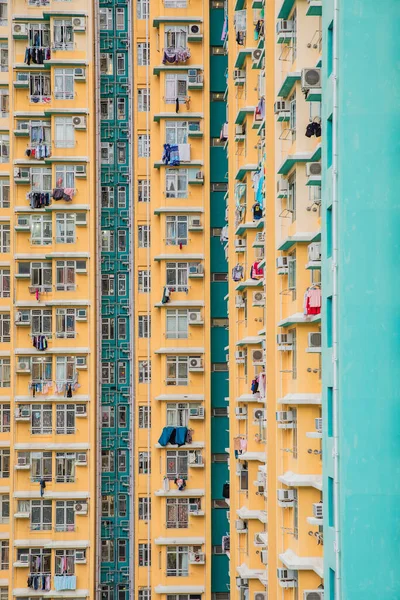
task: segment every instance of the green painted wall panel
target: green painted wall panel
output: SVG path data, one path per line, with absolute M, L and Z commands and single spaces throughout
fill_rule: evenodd
M 229 419 L 226 417 L 213 417 L 211 421 L 211 428 L 212 450 L 213 453 L 225 453 L 225 448 L 229 447 L 229 434 L 228 430 L 229 426 Z M 229 405 L 224 401 L 225 408 Z M 227 467 L 225 464 L 225 470 Z
M 224 348 L 228 345 L 228 330 L 222 327 L 211 327 L 211 362 L 225 362 L 227 353 Z
M 226 104 L 223 102 L 213 102 L 211 105 L 210 128 L 210 137 L 219 137 L 222 125 L 226 119 Z M 211 169 L 211 175 L 215 177 L 215 173 L 213 169 Z M 218 76 L 221 78 L 221 75 Z
M 211 214 L 210 215 L 210 227 L 223 227 L 225 224 L 225 215 L 226 203 L 224 197 L 226 192 L 211 192 L 210 197 Z M 226 183 L 225 172 L 219 172 L 219 183 Z M 214 181 L 218 181 L 215 178 Z
M 226 407 L 227 405 L 225 399 L 228 395 L 229 390 L 228 387 L 228 382 L 229 372 L 212 372 L 211 375 L 211 385 L 212 405 L 213 407 L 222 406 Z
M 210 14 L 210 46 L 222 46 L 223 44 L 221 37 L 223 27 L 224 19 L 224 9 L 213 9 Z
M 214 273 L 227 272 L 227 262 L 225 256 L 224 248 L 221 242 L 219 237 L 213 237 L 210 239 L 211 259 L 211 272 Z M 212 282 L 215 283 L 220 283 L 218 282 Z
M 211 285 L 211 314 L 215 317 L 226 317 L 226 302 L 224 299 L 228 292 L 228 282 L 212 282 Z
M 225 176 L 228 170 L 228 166 L 227 157 L 224 147 L 220 146 L 218 147 L 211 147 L 210 151 L 211 163 L 214 167 L 211 171 L 211 182 L 221 182 L 221 175 Z M 217 136 L 219 138 L 219 132 Z M 222 180 L 225 181 L 225 178 Z

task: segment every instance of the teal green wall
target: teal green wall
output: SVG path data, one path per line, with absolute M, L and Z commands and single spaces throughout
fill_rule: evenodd
M 323 449 L 324 471 L 324 532 L 325 600 L 375 600 L 400 598 L 400 578 L 397 566 L 400 543 L 400 479 L 398 475 L 400 451 L 400 344 L 399 325 L 400 272 L 399 265 L 400 239 L 400 143 L 399 114 L 400 98 L 399 37 L 400 5 L 398 0 L 379 2 L 372 0 L 338 0 L 338 117 L 337 121 L 338 141 L 338 199 L 337 210 L 338 318 L 336 331 L 338 338 L 337 362 L 338 368 L 338 474 L 339 550 L 341 593 L 334 591 L 335 569 L 334 532 L 328 517 L 334 513 L 333 494 L 329 494 L 329 478 L 336 479 L 332 456 L 333 438 L 328 435 L 332 429 L 332 413 L 327 401 L 328 389 L 333 386 L 332 349 L 326 345 L 333 332 L 328 330 L 329 324 L 324 319 L 323 376 L 323 406 L 324 424 Z M 333 19 L 333 1 L 323 3 L 324 74 L 323 93 L 324 166 L 322 219 L 323 223 L 323 275 L 324 313 L 332 292 L 332 262 L 325 243 L 332 235 L 327 212 L 332 202 L 331 173 L 328 158 L 334 153 L 326 134 L 328 121 L 332 113 L 332 77 L 328 78 L 327 57 L 332 56 L 328 30 Z

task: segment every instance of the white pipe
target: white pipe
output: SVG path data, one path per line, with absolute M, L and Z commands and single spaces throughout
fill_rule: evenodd
M 334 541 L 335 563 L 335 600 L 341 600 L 340 553 L 339 497 L 339 457 L 338 453 L 339 439 L 338 414 L 338 336 L 337 332 L 338 320 L 338 244 L 337 240 L 338 230 L 338 151 L 337 147 L 338 135 L 338 56 L 339 0 L 334 0 L 333 31 L 333 71 L 332 75 L 333 81 L 332 148 L 332 268 L 333 272 L 332 307 L 332 351 L 333 373 L 332 407 L 333 417 L 333 451 L 334 485 L 333 493 L 334 499 Z

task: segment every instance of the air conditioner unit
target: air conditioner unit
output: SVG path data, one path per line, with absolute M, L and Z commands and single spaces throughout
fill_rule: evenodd
M 200 418 L 204 418 L 204 407 L 189 407 L 189 418 L 195 417 Z
M 245 305 L 245 301 L 243 295 L 239 294 L 235 296 L 235 304 L 236 308 L 243 308 Z
M 313 332 L 308 334 L 308 347 L 311 348 L 321 348 L 322 340 L 322 334 L 319 332 Z
M 86 79 L 86 69 L 82 68 L 75 68 L 74 71 L 74 79 L 77 81 L 85 81 Z
M 278 100 L 280 101 L 276 101 L 274 105 L 274 110 L 275 114 L 277 114 L 281 112 L 289 112 L 290 110 L 290 103 L 284 100 Z
M 307 177 L 320 177 L 322 173 L 322 166 L 321 162 L 310 162 L 306 163 L 306 173 Z
M 254 595 L 254 600 L 267 600 L 267 592 L 255 592 Z
M 87 309 L 77 309 L 76 314 L 76 320 L 79 321 L 87 321 Z
M 18 456 L 17 463 L 18 466 L 25 466 L 29 464 L 28 458 L 25 456 Z
M 293 411 L 277 411 L 276 414 L 276 421 L 280 423 L 289 423 L 293 421 Z
M 293 343 L 293 334 L 277 334 L 277 344 L 280 345 L 292 345 Z
M 198 180 L 200 180 L 204 178 L 204 175 L 202 171 L 197 171 L 196 174 L 195 178 Z
M 88 504 L 83 502 L 76 502 L 74 506 L 75 513 L 79 515 L 86 515 L 88 511 Z
M 31 370 L 31 366 L 30 359 L 26 357 L 24 358 L 20 357 L 22 358 L 18 358 L 17 369 L 17 371 L 21 372 L 30 373 Z
M 77 550 L 75 552 L 75 563 L 85 563 L 86 561 L 85 551 L 81 551 Z
M 241 79 L 245 79 L 246 77 L 246 70 L 242 69 L 234 69 L 233 76 L 234 80 Z
M 317 243 L 313 243 L 308 246 L 308 260 L 311 261 L 320 261 L 321 259 L 321 243 L 319 242 L 315 242 Z
M 277 181 L 277 194 L 278 198 L 280 198 L 287 197 L 288 191 L 288 180 L 283 178 L 279 178 Z
M 17 126 L 17 130 L 20 131 L 29 131 L 30 129 L 30 123 L 28 122 L 19 122 Z
M 317 432 L 321 432 L 322 433 L 323 422 L 322 418 L 315 418 L 315 428 Z
M 201 322 L 202 322 L 202 316 L 200 311 L 198 310 L 196 311 L 188 311 L 188 323 L 191 324 L 195 324 Z
M 77 357 L 76 358 L 76 368 L 86 368 L 87 366 L 87 357 L 85 356 L 79 356 Z
M 202 225 L 200 217 L 190 217 L 189 220 L 189 230 L 194 229 L 201 229 L 202 227 Z
M 30 558 L 29 554 L 21 554 L 19 558 L 19 562 L 24 564 L 28 564 L 29 562 L 29 558 Z
M 31 415 L 31 408 L 29 407 L 19 407 L 18 412 L 18 416 L 21 418 L 29 418 Z
M 86 175 L 86 165 L 76 165 L 75 168 L 75 173 L 76 177 L 85 177 Z
M 87 414 L 87 408 L 85 404 L 77 404 L 75 407 L 75 412 L 76 416 L 86 416 Z
M 277 492 L 277 497 L 278 501 L 283 502 L 291 502 L 295 500 L 296 499 L 295 490 L 291 489 L 278 489 Z
M 189 371 L 193 371 L 202 370 L 203 368 L 203 362 L 201 357 L 190 357 L 189 360 Z
M 199 511 L 199 507 L 197 503 L 193 503 L 189 504 L 189 512 L 192 513 L 197 513 Z
M 74 19 L 73 17 L 72 23 L 74 31 L 85 31 L 86 27 L 85 18 L 83 17 L 75 17 Z
M 244 363 L 246 358 L 246 354 L 245 352 L 240 350 L 235 352 L 235 359 L 236 363 L 240 364 Z
M 252 61 L 254 62 L 258 62 L 260 59 L 262 55 L 262 49 L 256 49 L 252 51 Z
M 196 69 L 188 69 L 188 82 L 191 83 L 197 83 L 198 77 L 198 70 Z
M 266 565 L 268 561 L 268 551 L 266 550 L 262 550 L 261 553 L 261 560 L 264 565 Z
M 266 419 L 266 411 L 263 409 L 253 409 L 253 421 L 261 421 Z
M 265 304 L 265 293 L 263 292 L 253 292 L 253 306 L 264 306 Z
M 289 263 L 288 258 L 287 256 L 280 256 L 282 257 L 277 257 L 276 262 L 277 269 L 278 268 L 287 268 Z
M 82 130 L 86 129 L 86 117 L 81 116 L 75 116 L 72 118 L 72 122 L 75 129 L 82 129 Z
M 193 24 L 189 25 L 189 35 L 200 35 L 201 31 L 200 29 L 200 25 L 196 24 Z
M 76 462 L 77 464 L 86 465 L 87 463 L 87 454 L 85 453 L 77 453 L 76 458 Z
M 254 349 L 256 350 L 252 350 L 252 362 L 253 366 L 257 366 L 262 365 L 265 361 L 265 357 L 264 350 L 260 349 Z
M 235 134 L 236 136 L 240 136 L 245 134 L 245 126 L 241 124 L 237 124 L 236 126 L 235 124 Z
M 247 407 L 236 407 L 235 409 L 235 413 L 236 417 L 247 416 Z
M 303 595 L 303 600 L 324 600 L 324 590 L 304 590 Z
M 321 88 L 321 68 L 315 68 L 307 69 L 307 68 L 302 70 L 301 77 L 301 85 L 303 92 L 313 88 Z
M 25 23 L 13 23 L 12 26 L 12 32 L 13 36 L 22 37 L 27 37 L 28 35 L 28 25 Z
M 189 265 L 189 274 L 194 275 L 199 274 L 203 274 L 204 271 L 203 264 L 199 263 L 192 263 L 190 264 Z
M 239 239 L 235 239 L 234 244 L 236 249 L 239 249 L 244 251 L 246 248 L 246 239 L 242 238 L 237 238 Z
M 243 531 L 247 529 L 247 526 L 245 521 L 241 519 L 237 519 L 235 522 L 235 527 L 236 531 Z
M 322 502 L 318 502 L 320 503 L 313 503 L 313 515 L 315 518 L 322 519 L 323 517 L 323 506 Z
M 277 23 L 276 27 L 277 33 L 278 35 L 284 33 L 292 33 L 293 31 L 293 20 L 278 20 Z
M 277 571 L 277 576 L 280 581 L 295 580 L 296 578 L 296 571 L 291 569 L 282 568 L 278 568 Z

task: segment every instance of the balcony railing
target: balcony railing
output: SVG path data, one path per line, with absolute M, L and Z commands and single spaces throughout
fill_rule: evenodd
M 189 48 L 185 47 L 180 47 L 176 48 L 172 47 L 168 47 L 163 49 L 163 58 L 162 60 L 163 64 L 179 64 L 186 63 L 190 58 L 190 52 Z

